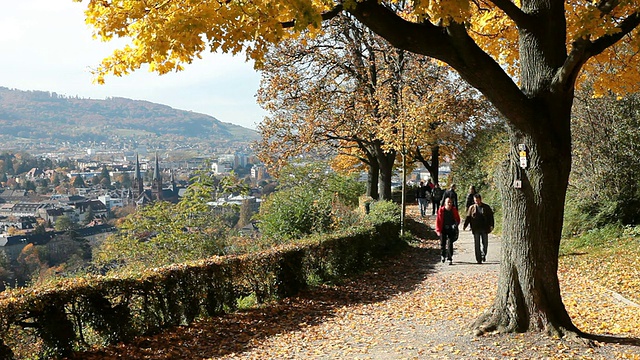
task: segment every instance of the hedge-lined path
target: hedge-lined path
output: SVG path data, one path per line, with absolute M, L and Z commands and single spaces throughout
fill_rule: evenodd
M 420 237 L 411 247 L 398 256 L 387 260 L 374 269 L 341 284 L 308 290 L 292 298 L 260 308 L 201 321 L 154 336 L 138 338 L 134 343 L 76 355 L 77 359 L 403 359 L 579 359 L 640 358 L 640 348 L 636 345 L 618 345 L 611 341 L 597 343 L 597 347 L 587 347 L 579 343 L 548 339 L 541 335 L 530 334 L 473 336 L 469 326 L 482 310 L 489 306 L 494 296 L 499 265 L 500 240 L 491 236 L 487 263 L 477 264 L 473 251 L 473 238 L 469 231 L 461 232 L 455 248 L 453 265 L 440 263 L 439 245 L 431 228 L 433 217 L 419 219 L 416 206 L 409 206 L 408 228 Z M 612 307 L 626 306 L 607 295 L 594 299 L 591 293 L 589 300 L 600 306 Z

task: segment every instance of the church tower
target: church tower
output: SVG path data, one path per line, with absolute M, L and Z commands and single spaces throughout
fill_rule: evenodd
M 143 183 L 143 178 L 141 174 L 139 159 L 139 157 L 137 153 L 136 154 L 136 160 L 134 177 L 133 182 L 133 198 L 136 199 L 140 197 L 144 190 Z
M 178 192 L 177 185 L 176 183 L 174 170 L 172 168 L 171 173 L 171 186 L 174 196 L 176 197 L 178 196 Z
M 156 153 L 155 166 L 153 174 L 152 187 L 152 194 L 154 199 L 159 201 L 163 200 L 163 185 L 162 178 L 159 165 L 159 160 L 157 152 Z

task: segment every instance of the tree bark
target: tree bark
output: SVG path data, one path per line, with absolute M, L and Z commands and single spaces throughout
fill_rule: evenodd
M 392 183 L 393 167 L 395 160 L 396 151 L 390 151 L 386 152 L 379 146 L 376 152 L 376 158 L 377 156 L 380 171 L 379 194 L 379 198 L 382 200 L 392 200 Z
M 512 130 L 510 142 L 512 151 L 499 173 L 499 186 L 503 201 L 503 240 L 500 272 L 497 295 L 491 308 L 475 322 L 474 327 L 478 334 L 494 331 L 504 332 L 543 331 L 553 336 L 563 336 L 569 333 L 581 333 L 573 324 L 563 304 L 557 274 L 559 245 L 562 226 L 565 196 L 571 162 L 570 146 L 557 147 Z M 526 144 L 529 163 L 527 169 L 520 168 L 518 144 Z M 514 180 L 522 181 L 522 189 L 513 188 Z
M 377 159 L 373 159 L 369 162 L 368 167 L 367 190 L 367 195 L 373 199 L 378 200 L 380 195 L 379 194 L 379 180 L 380 168 Z
M 439 182 L 439 145 L 435 145 L 430 148 L 431 149 L 430 156 L 430 161 L 427 161 L 422 154 L 421 149 L 417 147 L 416 152 L 415 159 L 422 163 L 423 165 L 429 172 L 433 183 L 436 184 Z

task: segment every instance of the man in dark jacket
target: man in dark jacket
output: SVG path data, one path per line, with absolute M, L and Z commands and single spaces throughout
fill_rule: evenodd
M 458 208 L 458 196 L 455 190 L 456 190 L 456 184 L 452 184 L 449 189 L 445 191 L 442 199 L 441 206 L 444 206 L 444 203 L 447 198 L 451 198 L 453 206 L 457 208 Z
M 463 230 L 465 230 L 470 225 L 474 238 L 476 259 L 479 264 L 486 260 L 486 257 L 488 245 L 488 234 L 494 229 L 494 215 L 490 206 L 482 202 L 482 196 L 477 192 L 474 196 L 474 204 L 469 207 L 467 211 L 467 215 L 464 223 Z

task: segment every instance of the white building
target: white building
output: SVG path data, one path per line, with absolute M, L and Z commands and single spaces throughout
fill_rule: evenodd
M 122 207 L 124 206 L 124 202 L 122 198 L 118 198 L 112 197 L 109 195 L 101 195 L 103 196 L 98 196 L 98 200 L 104 204 L 110 212 L 114 207 Z
M 227 174 L 231 172 L 232 168 L 232 163 L 220 162 L 213 162 L 211 165 L 211 169 L 215 175 L 223 174 Z

